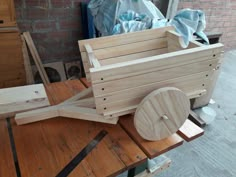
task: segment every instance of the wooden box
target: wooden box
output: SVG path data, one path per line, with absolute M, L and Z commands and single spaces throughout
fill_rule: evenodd
M 183 91 L 189 98 L 197 98 L 207 93 L 208 86 L 210 85 L 212 76 L 219 67 L 223 48 L 222 43 L 206 46 L 194 41 L 190 42 L 189 46 L 185 47 L 181 36 L 176 33 L 172 27 L 166 27 L 157 29 L 99 38 L 79 41 L 80 50 L 87 79 L 91 80 L 97 113 L 107 117 L 114 117 L 126 114 L 134 111 L 146 95 L 157 89 L 164 87 L 175 87 Z

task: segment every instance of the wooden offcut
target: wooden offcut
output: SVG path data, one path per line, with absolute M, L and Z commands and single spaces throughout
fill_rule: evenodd
M 33 85 L 18 87 L 14 87 L 10 88 L 0 89 L 0 119 L 14 116 L 17 113 L 25 111 L 42 107 L 48 106 L 50 105 L 43 84 L 39 84 L 37 85 Z

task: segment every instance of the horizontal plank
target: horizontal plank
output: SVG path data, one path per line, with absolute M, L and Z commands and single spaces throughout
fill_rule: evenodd
M 123 99 L 118 101 L 102 104 L 97 104 L 96 102 L 96 107 L 97 113 L 108 115 L 124 111 L 124 110 L 128 110 L 133 107 L 137 107 L 139 104 L 147 94 L 136 94 L 136 97 L 131 98 L 122 96 L 120 99 Z M 183 83 L 185 82 L 179 83 L 177 82 L 172 85 L 177 87 L 177 88 L 181 88 L 185 93 L 187 95 L 191 98 L 196 96 L 195 93 L 197 91 L 206 89 L 206 85 L 202 86 L 202 80 L 198 80 L 200 81 L 193 82 L 187 83 L 189 82 Z M 173 84 L 169 85 L 170 86 L 173 86 L 171 85 Z M 158 87 L 161 88 L 163 88 L 162 87 Z M 148 95 L 150 93 L 149 91 Z M 194 96 L 191 95 L 194 94 Z M 132 92 L 127 92 L 130 93 Z M 166 86 L 162 86 L 164 87 Z
M 149 84 L 143 85 L 129 89 L 117 91 L 118 92 L 114 92 L 104 95 L 95 97 L 96 103 L 98 105 L 106 104 L 117 101 L 129 98 L 133 98 L 137 97 L 141 95 L 146 95 L 155 90 L 162 87 L 170 87 L 168 86 L 176 87 L 185 92 L 195 88 L 205 88 L 206 86 L 209 81 L 208 77 L 209 79 L 213 73 L 208 71 L 207 72 L 203 72 L 195 74 L 182 77 L 180 77 L 168 80 L 164 80 L 160 82 L 151 83 Z M 204 84 L 204 86 L 201 85 Z
M 135 61 L 122 62 L 122 63 L 105 66 L 98 68 L 90 68 L 91 79 L 93 84 L 98 83 L 105 82 L 111 80 L 138 75 L 148 72 L 164 69 L 174 67 L 180 66 L 186 64 L 203 61 L 205 60 L 205 57 L 210 57 L 208 58 L 217 57 L 223 49 L 223 44 L 213 44 L 213 45 L 196 48 L 175 52 L 165 54 L 146 58 L 134 60 Z
M 137 87 L 157 82 L 163 81 L 180 77 L 195 74 L 202 72 L 209 71 L 213 70 L 217 65 L 218 61 L 218 59 L 213 59 L 215 60 L 208 60 L 201 62 L 194 63 L 171 68 L 162 70 L 158 70 L 156 71 L 143 74 L 129 77 L 127 77 L 120 79 L 106 82 L 97 84 L 93 84 L 94 97 L 95 96 L 96 97 L 100 95 L 105 95 L 109 93 Z
M 166 28 L 152 29 L 129 33 L 116 35 L 98 38 L 93 39 L 83 40 L 78 41 L 80 49 L 81 53 L 82 52 L 86 51 L 84 47 L 84 44 L 90 44 L 93 49 L 94 50 L 98 49 L 105 48 L 122 45 L 134 43 L 146 40 L 154 39 L 167 36 L 166 35 L 166 31 L 175 29 L 172 27 L 164 27 Z
M 151 50 L 165 48 L 167 47 L 167 40 L 164 36 L 163 38 L 148 40 L 143 41 L 134 43 L 135 44 L 130 44 L 122 45 L 106 48 L 94 50 L 94 54 L 97 59 L 100 60 L 116 57 L 128 55 L 146 51 Z M 88 61 L 86 54 L 86 52 L 82 52 L 81 54 L 83 62 L 84 61 Z

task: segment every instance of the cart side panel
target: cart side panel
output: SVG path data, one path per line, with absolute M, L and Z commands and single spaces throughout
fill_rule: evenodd
M 122 55 L 131 55 L 126 61 L 130 60 L 137 59 L 133 54 L 139 53 L 141 58 L 142 57 L 153 56 L 149 54 L 155 53 L 153 55 L 161 54 L 167 52 L 166 31 L 175 29 L 172 27 L 166 27 L 164 28 L 154 29 L 124 34 L 111 36 L 92 39 L 84 40 L 79 40 L 79 46 L 84 67 L 87 78 L 90 78 L 89 73 L 89 68 L 92 68 L 89 64 L 88 59 L 84 45 L 89 44 L 95 52 L 95 55 L 98 60 L 104 59 L 102 60 L 112 59 L 108 61 L 111 63 L 111 61 L 114 63 L 120 62 L 118 58 Z M 136 46 L 136 50 L 133 46 L 133 49 L 127 49 L 132 47 L 134 43 Z M 163 41 L 156 40 L 161 38 Z M 111 51 L 110 54 L 107 49 Z M 145 49 L 146 45 L 148 48 Z M 158 43 L 155 42 L 158 41 Z
M 146 93 L 164 86 L 174 86 L 184 91 L 191 96 L 191 93 L 204 90 L 208 83 L 208 79 L 218 62 L 220 53 L 222 50 L 223 45 L 219 44 L 212 46 L 207 46 L 161 55 L 159 56 L 146 58 L 134 61 L 121 63 L 102 67 L 95 69 L 91 69 L 91 76 L 97 111 L 98 113 L 102 113 L 106 115 L 123 111 L 125 111 L 124 109 L 134 108 L 146 94 Z

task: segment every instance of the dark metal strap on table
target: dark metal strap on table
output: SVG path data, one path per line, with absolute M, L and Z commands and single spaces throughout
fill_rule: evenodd
M 107 131 L 103 130 L 86 146 L 77 156 L 76 154 L 76 156 L 68 165 L 67 164 L 63 170 L 61 170 L 61 172 L 55 177 L 67 177 L 78 165 L 96 146 L 107 134 Z

